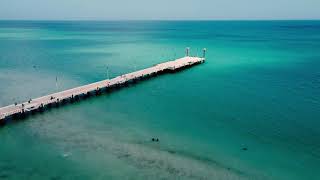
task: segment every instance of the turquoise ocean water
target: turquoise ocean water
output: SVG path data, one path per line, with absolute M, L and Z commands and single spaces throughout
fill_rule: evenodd
M 43 21 L 0 21 L 0 107 L 61 90 L 105 79 L 107 75 L 107 66 L 112 77 L 183 56 L 185 47 L 191 47 L 191 55 L 201 55 L 201 48 L 208 48 L 206 63 L 179 73 L 161 76 L 115 92 L 33 116 L 23 121 L 11 123 L 0 129 L 0 179 L 49 179 L 53 180 L 68 179 L 262 179 L 292 180 L 297 179 L 320 180 L 320 21 L 141 21 L 87 22 L 83 21 L 67 22 Z M 160 143 L 153 143 L 149 140 L 153 137 L 160 138 Z M 58 86 L 54 83 L 58 76 Z

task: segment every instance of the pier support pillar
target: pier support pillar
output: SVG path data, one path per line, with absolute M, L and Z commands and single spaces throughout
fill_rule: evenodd
M 41 113 L 44 112 L 44 105 L 42 104 L 41 103 L 38 109 L 39 109 L 39 113 L 40 111 Z
M 6 126 L 4 125 L 7 123 L 3 120 L 1 120 L 0 123 L 0 127 Z
M 98 87 L 95 91 L 96 96 L 100 95 L 101 93 L 100 87 L 99 89 Z
M 22 109 L 21 112 L 21 114 L 20 118 L 22 119 L 26 118 L 26 114 L 24 109 Z
M 2 119 L 0 119 L 0 127 L 5 125 L 6 123 L 6 119 L 4 118 Z

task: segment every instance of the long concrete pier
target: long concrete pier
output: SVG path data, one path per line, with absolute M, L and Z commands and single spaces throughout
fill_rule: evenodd
M 206 59 L 203 57 L 190 57 L 187 49 L 187 56 L 176 60 L 170 61 L 155 65 L 149 68 L 144 69 L 134 72 L 118 76 L 112 79 L 108 79 L 90 84 L 59 92 L 51 94 L 41 97 L 33 99 L 23 103 L 15 104 L 0 108 L 0 124 L 5 124 L 8 119 L 16 119 L 23 118 L 30 114 L 33 114 L 37 112 L 42 112 L 46 109 L 55 106 L 59 106 L 68 102 L 78 101 L 91 95 L 98 95 L 105 91 L 105 92 L 112 89 L 121 87 L 126 86 L 130 83 L 136 83 L 137 81 L 150 78 L 160 74 L 169 73 L 175 72 L 192 66 L 194 65 L 203 63 Z

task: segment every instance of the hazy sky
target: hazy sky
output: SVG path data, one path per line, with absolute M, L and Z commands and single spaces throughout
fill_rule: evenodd
M 65 20 L 80 19 L 89 20 L 93 19 L 98 20 L 139 19 L 218 19 L 320 19 L 320 0 L 0 0 L 0 19 L 24 19 Z

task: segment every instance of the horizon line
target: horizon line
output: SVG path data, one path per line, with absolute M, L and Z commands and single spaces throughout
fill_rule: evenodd
M 320 17 L 319 19 L 304 19 L 300 18 L 302 19 L 0 19 L 0 21 L 101 21 L 99 22 L 106 21 L 320 21 Z

